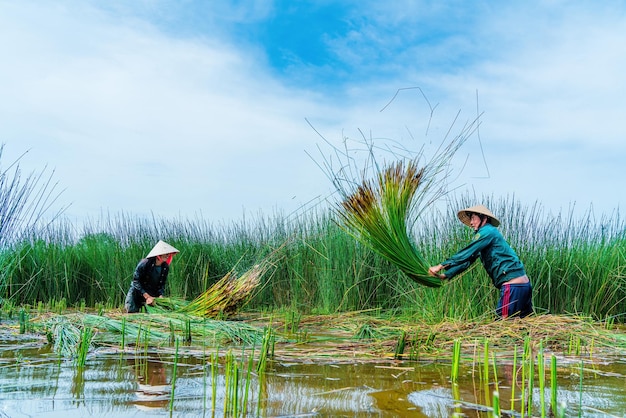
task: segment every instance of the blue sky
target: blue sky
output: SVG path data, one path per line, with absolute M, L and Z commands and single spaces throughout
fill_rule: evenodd
M 556 212 L 574 207 L 609 214 L 625 204 L 626 122 L 626 2 L 622 1 L 342 1 L 130 1 L 0 0 L 0 56 L 0 142 L 5 144 L 2 168 L 28 150 L 20 162 L 24 173 L 49 167 L 63 192 L 58 203 L 70 205 L 65 214 L 75 219 L 96 218 L 103 212 L 166 217 L 201 217 L 218 222 L 295 211 L 313 201 L 333 200 L 333 188 L 313 157 L 329 143 L 340 145 L 343 139 L 365 136 L 397 141 L 412 149 L 432 147 L 481 112 L 480 129 L 457 154 L 453 188 L 481 195 L 514 196 L 524 204 L 540 203 L 547 211 Z M 435 109 L 431 120 L 429 107 L 417 86 Z

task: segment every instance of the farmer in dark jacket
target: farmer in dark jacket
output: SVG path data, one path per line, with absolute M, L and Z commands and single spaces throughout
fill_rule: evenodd
M 497 315 L 503 318 L 514 316 L 524 317 L 529 315 L 533 312 L 532 297 L 532 286 L 521 261 L 497 228 L 501 223 L 484 205 L 478 205 L 457 212 L 460 221 L 474 229 L 475 233 L 471 243 L 440 264 L 429 268 L 429 274 L 443 280 L 450 279 L 466 270 L 479 257 L 485 269 L 496 288 L 500 290 L 500 298 L 496 311 Z M 443 269 L 446 273 L 440 273 Z
M 163 296 L 165 287 L 169 271 L 169 266 L 174 255 L 180 251 L 163 241 L 159 241 L 146 257 L 139 262 L 135 269 L 131 285 L 126 297 L 125 306 L 128 313 L 135 313 L 140 311 L 144 305 L 154 305 L 154 298 Z

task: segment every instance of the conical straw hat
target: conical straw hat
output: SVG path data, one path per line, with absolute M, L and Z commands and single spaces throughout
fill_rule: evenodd
M 476 205 L 459 211 L 457 215 L 460 221 L 466 225 L 470 227 L 470 217 L 472 213 L 476 213 L 488 216 L 491 220 L 491 224 L 496 227 L 500 225 L 500 221 L 496 218 L 488 208 L 483 205 Z
M 149 253 L 146 257 L 146 258 L 155 257 L 161 255 L 173 253 L 177 253 L 181 252 L 169 244 L 161 240 L 158 241 L 158 242 Z

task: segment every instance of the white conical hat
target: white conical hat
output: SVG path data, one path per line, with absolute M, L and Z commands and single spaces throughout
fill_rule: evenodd
M 482 205 L 476 205 L 459 211 L 457 215 L 460 221 L 464 223 L 465 225 L 470 226 L 470 219 L 471 213 L 476 213 L 488 216 L 491 220 L 491 224 L 496 227 L 500 225 L 500 222 L 486 206 Z
M 158 242 L 149 253 L 146 257 L 146 258 L 155 257 L 161 255 L 173 253 L 177 253 L 181 252 L 169 244 L 161 240 L 158 241 Z

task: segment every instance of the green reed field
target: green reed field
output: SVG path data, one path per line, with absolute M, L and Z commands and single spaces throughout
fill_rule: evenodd
M 0 298 L 12 306 L 62 303 L 67 306 L 121 309 L 137 262 L 144 257 L 157 240 L 163 239 L 182 251 L 174 259 L 168 283 L 168 295 L 192 300 L 231 270 L 242 272 L 269 256 L 272 264 L 254 295 L 243 309 L 257 311 L 290 310 L 306 313 L 330 313 L 373 309 L 436 321 L 448 318 L 473 319 L 492 316 L 498 295 L 479 263 L 465 274 L 439 288 L 428 288 L 413 282 L 395 267 L 358 243 L 338 226 L 333 211 L 318 208 L 296 215 L 286 216 L 279 214 L 228 224 L 199 219 L 143 219 L 123 214 L 109 216 L 78 226 L 59 216 L 43 228 L 33 228 L 12 243 L 5 242 L 0 257 Z M 612 217 L 596 218 L 591 212 L 578 218 L 568 213 L 547 214 L 538 203 L 526 205 L 512 198 L 473 198 L 462 196 L 445 203 L 446 210 L 426 212 L 412 226 L 412 234 L 416 247 L 433 265 L 443 260 L 470 240 L 471 230 L 456 220 L 456 210 L 479 202 L 487 205 L 502 221 L 501 231 L 521 257 L 534 284 L 534 304 L 538 313 L 576 314 L 626 323 L 626 228 L 617 211 Z

